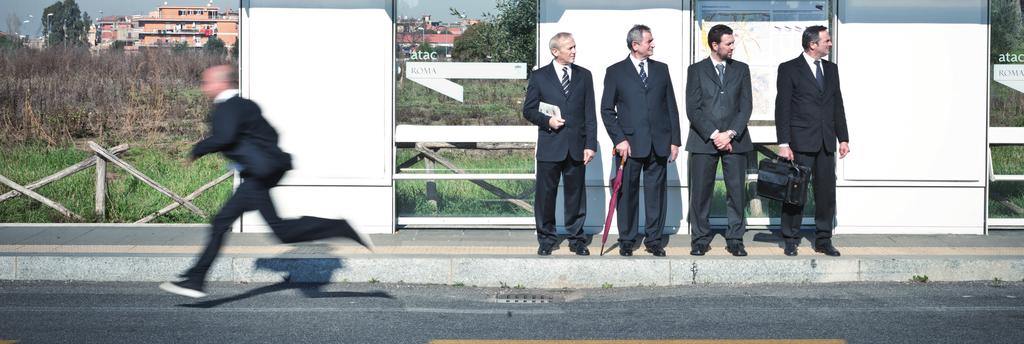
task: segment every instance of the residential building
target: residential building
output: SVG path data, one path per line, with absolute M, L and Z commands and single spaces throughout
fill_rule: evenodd
M 238 12 L 233 10 L 221 11 L 218 7 L 208 6 L 161 6 L 147 17 L 137 19 L 137 26 L 139 30 L 138 45 L 142 47 L 154 47 L 169 46 L 184 43 L 191 47 L 201 47 L 212 37 L 216 37 L 222 40 L 227 47 L 233 47 L 236 43 L 238 36 Z
M 139 39 L 139 30 L 134 24 L 138 16 L 135 18 L 128 16 L 106 16 L 97 20 L 96 27 L 95 45 L 101 48 L 108 47 L 116 41 L 124 41 L 126 46 L 134 46 Z

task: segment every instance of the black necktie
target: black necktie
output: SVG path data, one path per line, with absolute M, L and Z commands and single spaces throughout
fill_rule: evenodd
M 639 63 L 640 72 L 639 70 L 639 76 L 645 88 L 648 86 L 647 83 L 648 76 L 645 70 L 644 69 L 644 60 Z
M 568 68 L 567 66 L 563 66 L 562 71 L 563 72 L 561 80 L 561 85 L 563 89 L 563 93 L 568 96 L 569 88 L 569 81 L 570 81 L 568 72 Z
M 818 87 L 823 90 L 824 88 L 823 72 L 821 67 L 820 60 L 815 60 L 814 63 L 816 67 L 815 78 L 817 82 Z

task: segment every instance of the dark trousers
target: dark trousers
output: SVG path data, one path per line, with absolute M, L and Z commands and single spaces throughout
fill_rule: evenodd
M 828 152 L 823 149 L 817 152 L 794 152 L 795 160 L 797 164 L 811 168 L 813 195 L 815 206 L 815 246 L 831 243 L 836 200 L 835 190 L 836 182 L 834 152 Z M 788 204 L 783 204 L 781 220 L 781 234 L 787 242 L 796 243 L 800 241 L 799 233 L 803 215 L 803 205 L 799 206 Z
M 622 184 L 617 205 L 618 218 L 619 242 L 621 248 L 633 248 L 639 235 L 638 224 L 640 178 L 642 174 L 644 183 L 645 209 L 646 220 L 644 226 L 645 237 L 644 244 L 647 248 L 663 247 L 663 231 L 665 220 L 667 191 L 666 186 L 666 175 L 667 157 L 658 157 L 652 152 L 648 157 L 638 158 L 631 157 L 627 159 L 623 172 Z
M 559 180 L 563 179 L 564 195 L 564 218 L 566 230 L 569 234 L 569 245 L 579 247 L 585 247 L 587 243 L 583 228 L 586 215 L 586 202 L 585 177 L 586 167 L 582 161 L 576 161 L 568 157 L 564 161 L 557 162 L 537 161 L 536 174 L 536 186 L 534 210 L 538 242 L 540 247 L 549 248 L 556 244 L 558 240 L 556 235 L 555 220 L 556 202 Z
M 283 177 L 283 172 L 268 178 L 245 178 L 236 191 L 222 207 L 218 214 L 214 218 L 211 225 L 207 245 L 192 268 L 185 272 L 183 277 L 198 281 L 204 281 L 210 267 L 222 248 L 226 233 L 230 230 L 231 226 L 245 211 L 258 210 L 278 239 L 285 243 L 303 242 L 334 237 L 341 235 L 354 233 L 354 230 L 346 221 L 305 216 L 297 219 L 282 220 L 277 214 L 268 191 Z
M 713 238 L 709 219 L 710 215 L 712 198 L 714 194 L 716 170 L 721 159 L 726 189 L 726 198 L 728 226 L 724 234 L 728 245 L 741 244 L 745 229 L 744 215 L 746 200 L 745 185 L 747 161 L 745 153 L 726 153 L 720 152 L 713 154 L 690 153 L 688 161 L 690 197 L 689 220 L 691 227 L 691 245 L 709 245 Z

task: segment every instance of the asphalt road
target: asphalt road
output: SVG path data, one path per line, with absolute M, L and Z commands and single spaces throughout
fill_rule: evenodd
M 304 284 L 213 284 L 209 289 L 211 296 L 198 301 L 161 292 L 155 283 L 98 283 L 20 282 L 0 281 L 0 343 L 15 341 L 23 343 L 427 343 L 431 341 L 461 339 L 532 339 L 538 342 L 636 339 L 635 343 L 669 343 L 673 340 L 755 340 L 830 339 L 856 343 L 1024 343 L 1024 282 L 928 283 L 861 283 L 777 285 L 701 285 L 681 287 L 639 287 L 578 290 L 550 290 L 350 283 L 318 285 Z M 526 301 L 506 303 L 506 299 Z

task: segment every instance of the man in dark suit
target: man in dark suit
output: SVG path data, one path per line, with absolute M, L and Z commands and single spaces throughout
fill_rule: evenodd
M 832 44 L 829 32 L 822 26 L 811 26 L 804 30 L 802 37 L 803 54 L 794 59 L 780 64 L 778 70 L 775 122 L 780 156 L 811 168 L 815 203 L 815 251 L 831 256 L 839 256 L 840 252 L 831 243 L 836 197 L 835 152 L 839 152 L 839 158 L 843 158 L 850 152 L 848 132 L 837 65 L 822 58 L 829 54 Z M 803 210 L 803 206 L 784 204 L 781 222 L 781 233 L 785 241 L 785 255 L 796 256 Z
M 596 136 L 596 115 L 592 76 L 588 70 L 575 64 L 576 46 L 571 34 L 562 32 L 553 36 L 549 42 L 549 48 L 554 58 L 551 63 L 533 72 L 529 81 L 523 109 L 523 117 L 538 126 L 535 205 L 535 215 L 537 235 L 539 244 L 538 255 L 548 256 L 557 242 L 555 227 L 555 206 L 559 180 L 563 179 L 565 226 L 569 234 L 569 247 L 572 252 L 583 256 L 590 255 L 583 229 L 586 212 L 585 176 L 586 166 L 594 157 L 597 145 Z M 541 102 L 559 107 L 560 115 L 546 115 L 539 110 Z
M 627 159 L 623 172 L 623 182 L 617 205 L 620 255 L 631 256 L 638 234 L 639 183 L 643 173 L 646 219 L 644 225 L 646 250 L 656 256 L 665 256 L 663 232 L 666 208 L 666 166 L 676 159 L 681 142 L 678 110 L 672 83 L 667 65 L 650 59 L 655 46 L 650 28 L 643 25 L 634 25 L 627 34 L 627 45 L 631 53 L 626 59 L 608 67 L 606 71 L 601 107 L 603 121 L 620 159 Z
M 686 88 L 686 111 L 690 124 L 686 148 L 689 153 L 690 201 L 689 218 L 691 226 L 691 255 L 702 256 L 709 250 L 713 236 L 709 220 L 711 200 L 714 192 L 717 165 L 721 159 L 726 188 L 728 227 L 725 233 L 727 251 L 736 256 L 747 256 L 742 240 L 745 230 L 745 205 L 746 153 L 753 150 L 753 145 L 746 129 L 752 110 L 750 72 L 747 64 L 732 59 L 735 41 L 732 29 L 720 24 L 712 27 L 708 34 L 708 43 L 712 53 L 709 57 L 689 66 Z
M 238 96 L 236 70 L 227 64 L 208 68 L 203 72 L 201 90 L 215 104 L 210 117 L 211 136 L 197 143 L 190 154 L 189 162 L 211 153 L 221 152 L 235 164 L 243 181 L 213 219 L 207 245 L 193 267 L 181 275 L 182 281 L 161 283 L 160 288 L 172 293 L 195 298 L 206 296 L 203 289 L 208 271 L 223 245 L 225 234 L 230 230 L 232 223 L 246 211 L 258 210 L 278 238 L 285 243 L 302 242 L 337 237 L 349 238 L 372 250 L 372 243 L 368 237 L 354 230 L 346 221 L 304 216 L 298 219 L 281 219 L 277 214 L 269 192 L 291 168 L 291 156 L 278 148 L 278 134 L 262 116 L 259 108 L 254 102 Z

